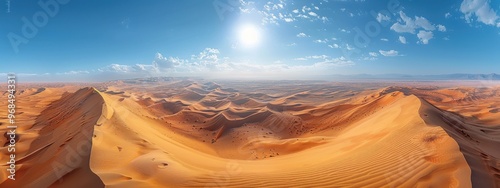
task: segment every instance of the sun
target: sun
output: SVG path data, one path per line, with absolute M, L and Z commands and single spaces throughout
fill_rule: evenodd
M 246 24 L 241 26 L 238 31 L 239 39 L 240 43 L 245 47 L 254 47 L 258 45 L 260 43 L 261 39 L 261 33 L 259 29 L 259 28 L 254 25 L 250 24 Z

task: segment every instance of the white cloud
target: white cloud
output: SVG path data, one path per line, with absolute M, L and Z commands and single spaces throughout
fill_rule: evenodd
M 419 38 L 420 42 L 424 44 L 428 44 L 429 40 L 433 38 L 433 33 L 432 33 L 436 28 L 437 27 L 430 22 L 426 19 L 427 18 L 417 16 L 413 19 L 407 16 L 406 15 L 403 11 L 400 11 L 400 17 L 401 17 L 398 22 L 394 23 L 391 27 L 391 29 L 399 33 L 406 33 L 404 32 L 415 34 L 418 29 L 417 37 Z M 446 31 L 446 27 L 442 25 L 438 25 L 438 30 L 442 32 Z
M 350 31 L 345 29 L 340 29 L 340 31 L 346 33 L 350 33 Z
M 321 21 L 324 23 L 328 22 L 329 20 L 327 17 L 319 15 L 317 12 L 312 11 L 313 9 L 315 10 L 319 10 L 319 7 L 317 7 L 313 4 L 312 3 L 311 7 L 306 6 L 302 6 L 302 8 L 300 9 L 296 9 L 292 10 L 293 15 L 291 14 L 288 15 L 291 17 L 293 17 L 299 19 L 303 19 L 311 21 Z
M 407 42 L 406 43 L 406 38 L 403 36 L 399 36 L 399 40 L 402 44 L 406 44 Z
M 369 52 L 369 55 L 373 57 L 377 57 L 378 55 L 378 53 L 374 52 Z
M 425 29 L 426 30 L 435 30 L 435 26 L 430 23 L 426 18 L 422 17 L 415 17 L 415 23 L 416 25 L 421 27 Z
M 379 53 L 384 56 L 398 56 L 399 52 L 394 50 L 385 51 L 381 50 L 379 50 Z
M 314 55 L 312 56 L 308 56 L 305 58 L 312 59 L 326 59 L 330 57 L 326 55 Z
M 186 61 L 178 58 L 168 57 L 169 58 L 163 57 L 163 55 L 159 53 L 157 53 L 155 59 L 152 63 L 153 67 L 155 67 L 159 70 L 165 70 L 173 68 L 176 66 L 178 66 Z M 218 51 L 217 52 L 218 54 Z
M 446 27 L 442 25 L 438 25 L 437 28 L 438 26 L 438 31 L 445 32 L 446 31 Z
M 328 47 L 333 48 L 339 48 L 341 47 L 337 44 L 331 44 L 333 45 L 328 45 Z
M 203 51 L 196 55 L 192 55 L 190 60 L 173 57 L 165 57 L 160 53 L 156 53 L 155 58 L 151 64 L 142 64 L 130 65 L 112 64 L 98 69 L 99 72 L 105 72 L 125 74 L 140 75 L 159 75 L 168 73 L 181 72 L 192 72 L 206 70 L 208 71 L 213 70 L 222 70 L 228 68 L 228 64 L 226 63 L 224 58 L 220 58 L 219 55 L 220 53 L 218 49 L 211 48 L 207 48 L 203 50 Z
M 293 60 L 300 61 L 311 61 L 316 62 L 311 66 L 314 67 L 335 67 L 346 66 L 350 66 L 355 64 L 353 61 L 349 60 L 342 56 L 337 58 L 333 58 L 327 55 L 315 55 L 311 56 L 308 56 L 300 58 L 296 58 Z
M 346 66 L 350 66 L 355 64 L 353 61 L 349 60 L 348 61 L 345 57 L 341 56 L 342 57 L 336 58 L 323 59 L 323 61 L 318 62 L 313 65 L 315 67 L 330 67 L 335 66 L 333 67 Z
M 378 13 L 376 20 L 381 23 L 383 21 L 390 21 L 390 17 L 381 13 Z
M 382 38 L 379 40 L 387 42 L 388 41 L 390 41 L 386 38 Z
M 310 17 L 306 15 L 302 14 L 297 15 L 296 17 L 305 19 L 309 19 Z
M 311 11 L 311 8 L 306 6 L 303 6 L 302 8 L 302 12 L 305 13 Z
M 310 36 L 304 33 L 300 33 L 296 35 L 297 37 L 301 38 L 310 37 Z
M 430 31 L 425 31 L 421 30 L 417 35 L 418 39 L 419 37 L 420 42 L 422 42 L 424 44 L 428 44 L 429 40 L 433 38 L 433 33 Z
M 315 43 L 327 43 L 328 41 L 328 39 L 322 39 L 324 40 L 319 39 L 317 40 L 312 41 Z
M 312 65 L 314 67 L 327 67 L 336 66 L 334 67 L 343 66 L 348 66 L 356 64 L 353 61 L 349 60 L 342 56 L 337 58 L 333 58 L 327 55 L 315 55 L 313 56 L 307 56 L 303 58 L 297 58 L 294 60 L 302 60 L 300 61 L 307 60 L 315 61 L 317 62 Z
M 67 71 L 69 72 L 65 72 L 61 74 L 70 75 L 76 75 L 87 74 L 91 73 L 88 71 Z M 46 73 L 44 74 L 48 74 L 50 73 Z
M 421 28 L 425 30 L 430 31 L 435 30 L 435 26 L 430 23 L 426 18 L 422 17 L 415 16 L 415 20 L 407 16 L 406 15 L 403 11 L 400 11 L 400 14 L 401 20 L 395 23 L 391 26 L 391 29 L 399 33 L 401 33 L 405 32 L 414 34 L 416 29 L 420 29 Z
M 324 23 L 328 22 L 330 20 L 326 17 L 325 16 L 321 17 L 321 19 L 323 22 Z
M 500 27 L 500 21 L 499 17 L 495 11 L 490 7 L 490 1 L 488 0 L 465 0 L 461 3 L 460 10 L 465 16 L 465 21 L 466 19 L 467 23 L 471 23 L 473 21 L 474 17 L 477 18 L 477 21 L 481 22 L 487 25 L 491 25 L 495 26 Z
M 332 57 L 325 55 L 317 55 L 293 59 L 299 61 L 303 61 L 302 65 L 291 65 L 285 64 L 283 60 L 276 60 L 267 63 L 265 62 L 259 63 L 248 60 L 234 60 L 228 57 L 222 56 L 218 49 L 210 48 L 206 48 L 202 52 L 193 55 L 189 58 L 181 58 L 167 57 L 157 53 L 152 63 L 148 64 L 125 65 L 123 64 L 111 64 L 96 70 L 85 71 L 71 71 L 62 73 L 48 74 L 33 74 L 29 79 L 39 81 L 48 80 L 53 81 L 57 80 L 74 81 L 104 81 L 121 79 L 142 78 L 163 76 L 180 77 L 200 77 L 209 79 L 214 78 L 229 78 L 276 79 L 302 79 L 317 78 L 322 75 L 331 75 L 332 71 L 340 67 L 354 65 L 354 62 L 343 57 Z M 27 79 L 25 75 L 22 79 Z
M 445 18 L 450 18 L 451 16 L 451 15 L 448 11 L 445 15 Z
M 292 60 L 299 61 L 305 61 L 309 59 L 306 58 L 296 58 Z
M 292 22 L 295 20 L 292 18 L 284 18 L 283 20 L 286 22 Z
M 278 21 L 279 21 L 278 17 L 273 13 L 269 13 L 261 11 L 260 12 L 263 16 L 262 20 L 262 24 L 270 24 L 279 25 Z
M 158 68 L 153 65 L 141 64 L 136 64 L 135 67 L 138 71 L 139 69 L 139 72 L 157 72 L 159 71 Z
M 290 13 L 286 13 L 284 12 L 286 4 L 284 1 L 280 0 L 277 2 L 266 2 L 246 1 L 240 0 L 240 6 L 238 7 L 241 13 L 246 14 L 250 16 L 254 16 L 261 19 L 261 24 L 264 25 L 270 24 L 275 25 L 280 25 L 280 23 L 289 23 L 295 21 L 294 17 L 296 17 Z M 296 14 L 300 12 L 298 9 L 291 11 Z
M 207 48 L 201 52 L 197 55 L 193 55 L 191 58 L 192 62 L 193 63 L 189 65 L 195 66 L 190 68 L 199 68 L 209 70 L 219 70 L 222 68 L 226 67 L 227 65 L 220 61 L 223 61 L 219 56 L 220 53 L 218 49 L 211 48 Z
M 118 72 L 127 73 L 140 72 L 141 70 L 134 66 L 129 65 L 111 64 L 109 65 L 98 69 L 98 71 L 103 72 Z

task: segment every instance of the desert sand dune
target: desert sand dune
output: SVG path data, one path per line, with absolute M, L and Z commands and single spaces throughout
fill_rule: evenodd
M 112 187 L 129 186 L 122 181 L 126 180 L 135 186 L 154 186 L 160 184 L 191 187 L 220 186 L 228 187 L 255 186 L 261 187 L 294 185 L 301 187 L 337 185 L 358 187 L 365 186 L 379 187 L 384 185 L 405 186 L 445 186 L 466 187 L 470 186 L 470 171 L 454 140 L 447 136 L 446 132 L 438 126 L 427 126 L 420 116 L 419 110 L 423 104 L 416 96 L 401 96 L 397 94 L 388 96 L 396 99 L 385 108 L 349 128 L 337 136 L 331 136 L 282 139 L 270 136 L 265 138 L 247 136 L 251 139 L 242 147 L 229 150 L 235 152 L 263 152 L 261 150 L 270 150 L 276 153 L 257 159 L 228 159 L 229 155 L 222 157 L 211 152 L 201 152 L 198 148 L 210 147 L 193 140 L 184 140 L 183 145 L 174 138 L 180 137 L 162 129 L 161 123 L 134 114 L 123 106 L 111 106 L 120 109 L 126 116 L 118 115 L 116 109 L 112 117 L 96 129 L 97 137 L 101 136 L 101 145 L 93 147 L 91 167 L 98 174 L 106 172 L 102 182 Z M 231 126 L 230 119 L 220 114 L 214 118 L 224 126 Z M 212 144 L 216 147 L 230 147 L 228 143 L 224 143 L 220 140 Z M 122 148 L 110 152 L 112 157 L 103 154 L 105 149 L 117 147 Z M 102 93 L 108 104 L 117 99 Z M 105 129 L 118 129 L 125 125 L 127 129 L 111 131 Z M 151 143 L 151 148 L 142 147 L 146 143 Z M 124 155 L 125 159 L 116 159 L 118 155 Z M 383 95 L 378 101 L 387 102 Z M 128 165 L 111 165 L 114 164 L 126 164 L 125 161 L 130 161 Z M 388 145 L 387 142 L 400 144 Z M 392 155 L 390 151 L 399 151 Z M 127 137 L 126 141 L 118 138 Z M 115 135 L 109 135 L 112 131 Z
M 380 83 L 370 84 L 354 83 L 350 84 L 315 82 L 307 84 L 280 82 L 272 90 L 268 82 L 246 84 L 243 88 L 241 82 L 225 82 L 221 83 L 184 79 L 157 81 L 131 80 L 93 85 L 98 89 L 73 86 L 47 87 L 27 87 L 23 94 L 41 110 L 24 110 L 28 119 L 22 120 L 27 125 L 20 129 L 20 151 L 18 177 L 21 181 L 2 181 L 1 186 L 32 187 L 36 184 L 42 187 L 63 187 L 77 183 L 83 187 L 230 187 L 470 187 L 496 187 L 500 185 L 498 144 L 500 137 L 498 118 L 498 88 L 400 86 Z M 75 155 L 70 149 L 86 143 L 89 149 L 77 153 L 78 162 L 67 162 L 68 155 Z M 60 164 L 62 170 L 54 171 L 54 164 Z M 2 178 L 7 179 L 3 171 Z
M 434 108 L 437 113 L 435 118 L 430 118 L 430 122 L 427 124 L 433 124 L 433 119 L 438 119 L 443 121 L 446 123 L 439 125 L 447 131 L 449 135 L 455 139 L 460 146 L 461 150 L 465 157 L 472 171 L 473 185 L 475 187 L 498 187 L 500 184 L 500 150 L 498 149 L 500 145 L 500 124 L 495 125 L 493 124 L 476 124 L 470 122 L 478 122 L 474 120 L 471 120 L 456 113 L 439 110 L 431 105 L 427 108 Z M 491 123 L 490 121 L 482 121 L 484 122 Z
M 29 143 L 24 140 L 22 134 L 20 142 L 27 145 L 22 146 L 27 148 L 23 155 L 17 159 L 17 162 L 22 164 L 16 174 L 16 181 L 6 181 L 0 184 L 1 187 L 34 187 L 65 186 L 80 187 L 99 186 L 103 185 L 98 176 L 92 173 L 89 167 L 89 156 L 92 145 L 91 139 L 94 127 L 101 114 L 103 101 L 101 97 L 91 88 L 84 88 L 72 94 L 66 93 L 58 100 L 50 103 L 46 109 L 40 113 L 32 127 L 24 132 L 35 132 L 36 138 Z M 87 180 L 78 178 L 82 176 L 86 177 Z

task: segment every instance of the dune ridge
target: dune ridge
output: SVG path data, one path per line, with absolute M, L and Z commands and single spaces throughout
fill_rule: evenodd
M 87 88 L 64 94 L 57 89 L 48 87 L 40 93 L 33 95 L 27 89 L 26 95 L 35 98 L 47 91 L 59 93 L 61 97 L 50 104 L 27 129 L 36 133 L 21 161 L 22 165 L 20 173 L 27 182 L 36 182 L 43 186 L 62 187 L 83 179 L 98 187 L 230 187 L 453 187 L 498 187 L 498 154 L 494 147 L 498 144 L 499 133 L 494 118 L 498 104 L 490 99 L 496 99 L 497 89 L 385 86 L 381 84 L 365 85 L 330 83 L 297 84 L 271 87 L 265 83 L 252 84 L 207 82 L 196 80 L 173 80 L 153 82 L 132 81 L 107 83 L 97 89 Z M 59 180 L 52 175 L 45 176 L 32 169 L 47 169 L 51 166 L 36 162 L 46 160 L 64 160 L 66 147 L 82 141 L 90 142 L 91 146 L 78 165 L 73 165 Z M 487 109 L 465 108 L 476 102 Z M 4 181 L 2 185 L 9 185 L 13 182 Z M 86 130 L 92 134 L 78 134 Z
M 153 111 L 135 113 L 134 109 L 141 105 L 128 98 L 121 101 L 119 96 L 102 93 L 104 99 L 116 113 L 96 129 L 96 135 L 101 138 L 103 144 L 93 147 L 92 153 L 91 166 L 107 186 L 114 187 L 153 186 L 163 184 L 185 187 L 221 186 L 226 187 L 257 186 L 278 187 L 292 184 L 301 187 L 336 185 L 341 186 L 369 186 L 374 187 L 387 185 L 398 186 L 437 186 L 470 187 L 470 170 L 456 142 L 439 126 L 428 126 L 423 119 L 419 109 L 426 105 L 417 97 L 399 92 L 379 92 L 362 103 L 344 107 L 344 113 L 350 115 L 337 118 L 352 123 L 336 134 L 326 133 L 319 128 L 317 132 L 311 131 L 292 136 L 282 130 L 275 133 L 272 127 L 286 125 L 288 129 L 294 123 L 317 120 L 326 124 L 334 120 L 326 114 L 341 111 L 336 105 L 287 110 L 283 109 L 270 109 L 265 105 L 244 110 L 236 105 L 224 106 L 232 103 L 231 95 L 219 96 L 210 96 L 214 92 L 205 92 L 202 102 L 184 101 L 180 96 L 157 101 L 161 104 L 170 99 L 188 106 L 177 112 L 159 117 L 154 115 Z M 385 154 L 395 150 L 402 154 L 394 155 Z M 118 167 L 112 164 L 126 164 L 128 160 L 132 164 Z M 117 148 L 104 155 L 106 148 Z M 197 136 L 208 132 L 208 137 Z M 396 145 L 388 145 L 383 143 L 401 143 Z M 363 101 L 355 97 L 352 101 Z M 245 136 L 246 131 L 253 132 Z M 271 150 L 261 154 L 262 150 Z M 120 137 L 127 137 L 126 142 Z M 208 102 L 211 97 L 217 98 Z M 236 148 L 232 144 L 241 146 Z M 199 140 L 206 138 L 205 142 Z
M 101 115 L 103 101 L 99 94 L 97 94 L 93 88 L 83 88 L 72 94 L 66 93 L 58 100 L 53 102 L 37 117 L 36 121 L 33 125 L 27 132 L 36 132 L 37 136 L 27 148 L 26 152 L 17 152 L 17 160 L 19 168 L 16 173 L 16 181 L 5 181 L 0 184 L 1 187 L 47 187 L 52 186 L 59 187 L 63 186 L 80 187 L 104 187 L 98 176 L 93 173 L 89 167 L 89 156 L 92 145 L 91 139 L 94 125 Z M 87 180 L 77 180 L 82 176 L 87 178 Z M 21 134 L 21 138 L 20 143 L 24 141 Z
M 473 187 L 496 187 L 500 186 L 500 153 L 498 149 L 500 145 L 500 126 L 495 127 L 469 123 L 465 118 L 457 114 L 441 110 L 433 105 L 424 100 L 423 102 L 429 104 L 427 108 L 433 108 L 436 113 L 436 117 L 442 120 L 445 123 L 439 125 L 444 128 L 450 136 L 456 140 L 460 147 L 461 151 L 469 164 L 472 171 Z

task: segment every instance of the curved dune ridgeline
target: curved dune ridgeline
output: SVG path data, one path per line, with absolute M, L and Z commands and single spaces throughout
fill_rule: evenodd
M 380 85 L 345 85 L 337 83 L 305 84 L 301 86 L 270 86 L 265 84 L 215 83 L 181 79 L 153 83 L 118 82 L 101 86 L 99 90 L 91 88 L 73 89 L 74 93 L 63 93 L 60 88 L 32 89 L 24 93 L 34 101 L 49 91 L 59 97 L 49 101 L 37 100 L 39 105 L 47 103 L 44 111 L 28 113 L 36 117 L 29 127 L 21 130 L 19 168 L 17 176 L 21 181 L 4 181 L 0 186 L 31 187 L 65 187 L 71 185 L 86 187 L 310 187 L 472 187 L 498 187 L 498 155 L 495 149 L 498 144 L 498 126 L 494 126 L 494 112 L 499 106 L 497 102 L 488 100 L 495 97 L 495 88 L 474 93 L 464 89 L 401 87 L 387 87 Z M 488 109 L 466 109 L 470 102 L 479 102 Z M 72 156 L 81 160 L 67 161 Z M 57 172 L 53 167 L 62 167 Z
M 438 120 L 444 122 L 440 124 L 452 138 L 456 140 L 471 169 L 472 173 L 471 179 L 473 187 L 500 187 L 500 181 L 500 125 L 477 124 L 477 119 L 470 120 L 463 116 L 449 111 L 441 110 L 425 101 L 423 102 L 430 105 L 426 108 L 434 109 L 437 113 L 434 114 L 433 120 L 425 123 L 432 124 L 432 121 Z M 445 106 L 442 108 L 447 108 L 450 106 Z M 471 106 L 476 104 L 470 103 Z
M 362 109 L 373 113 L 358 119 L 347 116 L 341 118 L 353 119 L 351 124 L 330 136 L 325 133 L 314 136 L 312 133 L 288 134 L 286 129 L 276 131 L 272 127 L 280 124 L 292 125 L 299 117 L 284 114 L 264 107 L 260 110 L 250 110 L 251 113 L 236 112 L 232 109 L 213 112 L 212 116 L 190 116 L 181 112 L 159 119 L 152 118 L 145 112 L 136 113 L 139 104 L 127 99 L 118 103 L 119 96 L 103 94 L 106 102 L 114 111 L 113 115 L 96 129 L 97 138 L 101 137 L 101 144 L 94 146 L 92 151 L 91 166 L 107 186 L 123 187 L 170 185 L 174 187 L 203 187 L 207 186 L 238 187 L 246 186 L 257 187 L 277 187 L 291 185 L 298 187 L 321 187 L 330 185 L 364 187 L 368 186 L 377 187 L 386 185 L 401 186 L 439 186 L 470 187 L 470 170 L 457 144 L 441 127 L 427 125 L 418 111 L 425 105 L 416 96 L 406 96 L 396 92 L 384 94 L 363 105 L 356 105 L 359 109 L 349 109 L 348 112 L 354 115 Z M 188 136 L 205 132 L 210 133 L 208 138 L 216 139 L 215 143 L 199 141 L 199 137 Z M 319 121 L 326 124 L 326 119 L 319 118 L 311 118 L 308 123 Z M 170 128 L 162 120 L 173 124 L 180 123 Z M 241 140 L 233 135 L 239 135 L 245 139 Z M 221 129 L 229 133 L 220 133 Z M 383 107 L 377 110 L 374 106 Z M 324 110 L 319 108 L 314 111 Z M 285 121 L 279 119 L 291 119 Z
M 98 176 L 92 172 L 89 166 L 90 152 L 93 144 L 92 140 L 93 130 L 99 118 L 101 118 L 102 107 L 104 101 L 94 88 L 83 88 L 71 94 L 65 92 L 60 99 L 49 104 L 36 118 L 35 122 L 29 129 L 23 132 L 37 134 L 33 140 L 23 139 L 23 133 L 21 136 L 20 144 L 17 148 L 20 152 L 17 153 L 17 165 L 19 168 L 16 173 L 16 181 L 4 181 L 0 185 L 0 187 L 47 187 L 51 186 L 58 187 L 104 187 L 104 185 Z M 40 93 L 38 90 L 35 94 Z

